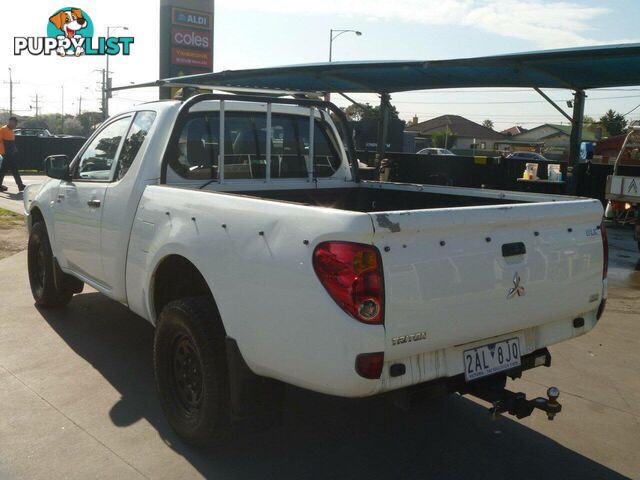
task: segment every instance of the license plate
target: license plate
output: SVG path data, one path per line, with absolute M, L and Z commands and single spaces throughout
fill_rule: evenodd
M 464 351 L 463 355 L 465 371 L 465 379 L 468 381 L 473 380 L 516 367 L 521 366 L 521 361 L 519 340 L 517 337 L 506 340 L 493 343 Z

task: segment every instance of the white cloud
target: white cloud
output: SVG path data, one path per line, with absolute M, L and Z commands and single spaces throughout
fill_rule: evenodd
M 317 15 L 324 14 L 382 20 L 393 20 L 428 25 L 455 25 L 478 29 L 502 36 L 530 41 L 542 47 L 568 47 L 604 43 L 588 36 L 593 28 L 592 24 L 599 16 L 609 12 L 608 8 L 584 6 L 574 2 L 557 0 L 363 0 L 326 0 L 322 2 L 298 0 L 218 0 L 218 4 L 229 9 Z

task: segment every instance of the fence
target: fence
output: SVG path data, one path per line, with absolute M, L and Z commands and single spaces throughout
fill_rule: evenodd
M 47 137 L 25 136 L 20 135 L 16 137 L 16 146 L 18 150 L 18 162 L 20 170 L 34 170 L 42 173 L 44 166 L 44 160 L 47 156 L 57 154 L 66 154 L 69 158 L 73 158 L 85 142 L 85 138 L 69 138 Z
M 517 191 L 525 190 L 560 194 L 564 193 L 564 184 L 542 184 L 518 182 L 526 166 L 527 160 L 506 159 L 499 157 L 416 155 L 416 154 L 388 152 L 384 156 L 392 161 L 391 181 L 445 185 L 478 188 L 488 188 Z M 574 170 L 577 187 L 577 195 L 598 199 L 604 203 L 606 180 L 613 170 L 611 165 L 584 163 L 578 165 Z M 373 166 L 375 162 L 373 152 L 358 152 L 358 156 L 363 162 Z M 549 162 L 559 164 L 563 178 L 567 178 L 567 161 L 558 160 Z M 545 171 L 546 164 L 542 161 L 541 165 Z M 622 166 L 620 174 L 626 174 Z

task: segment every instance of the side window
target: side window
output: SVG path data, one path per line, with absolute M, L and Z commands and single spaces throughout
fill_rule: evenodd
M 131 116 L 126 116 L 114 121 L 105 127 L 92 141 L 83 153 L 78 162 L 74 175 L 75 179 L 99 181 L 109 181 L 112 167 L 122 139 L 126 132 L 131 120 Z
M 190 118 L 186 123 L 181 133 L 178 143 L 177 158 L 171 165 L 178 174 L 187 179 L 200 180 L 218 179 L 219 131 L 219 116 L 217 111 L 205 114 L 199 114 Z
M 115 171 L 114 180 L 120 180 L 125 176 L 137 155 L 156 117 L 156 112 L 150 111 L 144 111 L 137 113 L 124 142 L 122 148 Z
M 315 175 L 318 177 L 328 177 L 332 175 L 337 171 L 341 164 L 341 160 L 338 154 L 337 146 L 333 143 L 335 140 L 331 134 L 329 127 L 326 123 L 316 121 L 314 133 L 314 160 L 313 162 Z

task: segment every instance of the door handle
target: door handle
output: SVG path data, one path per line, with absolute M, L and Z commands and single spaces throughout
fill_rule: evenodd
M 57 198 L 58 203 L 62 202 L 65 198 L 65 195 L 63 194 L 59 194 L 58 193 Z
M 88 206 L 94 208 L 99 208 L 101 205 L 101 201 L 98 199 L 91 199 L 93 200 L 89 200 L 87 203 Z

